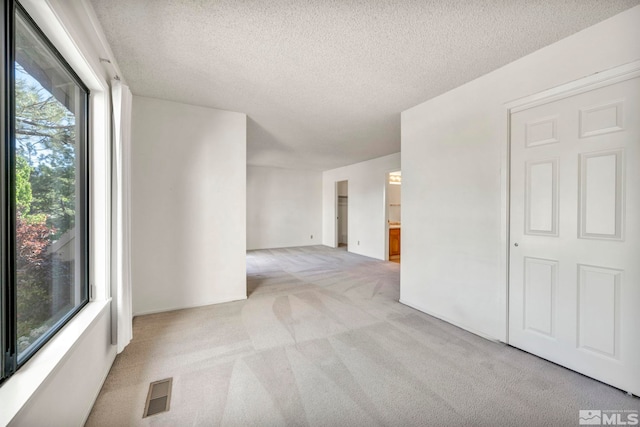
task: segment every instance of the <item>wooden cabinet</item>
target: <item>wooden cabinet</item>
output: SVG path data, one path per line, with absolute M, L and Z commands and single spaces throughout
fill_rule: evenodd
M 401 228 L 394 228 L 389 230 L 389 257 L 395 256 L 400 256 L 401 240 Z

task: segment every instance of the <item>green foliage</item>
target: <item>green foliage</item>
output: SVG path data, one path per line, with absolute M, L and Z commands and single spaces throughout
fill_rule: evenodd
M 58 301 L 68 296 L 59 294 L 65 291 L 65 285 L 73 283 L 71 263 L 54 260 L 49 251 L 51 244 L 67 231 L 74 228 L 75 210 L 75 117 L 65 106 L 33 79 L 26 77 L 26 72 L 17 65 L 16 72 L 16 136 L 15 187 L 17 215 L 16 221 L 17 323 L 20 352 L 48 329 L 61 307 L 53 307 L 53 291 Z
M 51 302 L 51 297 L 49 291 L 43 287 L 41 283 L 33 280 L 21 280 L 18 287 L 17 304 L 17 337 L 29 337 L 32 331 L 42 326 L 48 320 Z
M 16 81 L 16 172 L 17 184 L 25 188 L 17 188 L 18 202 L 30 206 L 20 206 L 24 215 L 36 215 L 39 219 L 46 217 L 47 224 L 56 230 L 56 234 L 51 237 L 54 241 L 75 225 L 75 169 L 75 116 L 51 94 L 34 81 L 30 83 L 26 78 L 19 77 L 24 71 L 19 66 Z M 31 189 L 32 199 L 28 201 L 26 195 L 29 191 L 24 185 L 26 176 Z M 18 181 L 18 172 L 22 175 Z
M 67 168 L 52 167 L 46 164 L 42 164 L 31 176 L 31 180 L 34 196 L 31 207 L 34 212 L 46 213 L 48 219 L 47 224 L 58 231 L 53 237 L 55 241 L 66 231 L 73 228 L 75 223 L 75 176 L 73 167 Z
M 16 209 L 24 216 L 29 214 L 32 199 L 32 190 L 30 180 L 31 168 L 25 159 L 21 156 L 16 156 L 16 170 L 15 174 L 16 184 Z

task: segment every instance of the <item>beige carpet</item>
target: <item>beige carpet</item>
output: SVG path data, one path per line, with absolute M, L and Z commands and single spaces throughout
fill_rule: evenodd
M 448 426 L 452 425 L 495 426 L 578 426 L 578 409 L 640 409 L 640 399 L 505 345 L 491 342 L 398 303 L 400 266 L 320 246 L 256 251 L 247 253 L 249 299 L 244 301 L 138 317 L 134 321 L 134 338 L 130 345 L 118 356 L 88 420 L 87 426 L 121 426 L 140 425 L 163 426 Z M 174 377 L 171 411 L 142 419 L 148 383 L 168 377 Z

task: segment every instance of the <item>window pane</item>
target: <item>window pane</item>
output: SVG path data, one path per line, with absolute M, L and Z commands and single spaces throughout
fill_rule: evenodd
M 0 383 L 7 373 L 7 364 L 5 360 L 5 355 L 10 347 L 8 333 L 9 329 L 8 314 L 6 308 L 8 306 L 9 298 L 7 298 L 8 282 L 6 275 L 7 272 L 4 254 L 6 254 L 8 239 L 6 215 L 3 215 L 6 202 L 4 190 L 6 187 L 6 166 L 5 149 L 7 145 L 7 135 L 8 133 L 6 120 L 7 94 L 8 92 L 7 87 L 9 64 L 6 35 L 8 23 L 10 16 L 6 2 L 5 6 L 0 8 L 0 46 L 4 46 L 0 55 L 0 218 L 2 218 L 0 225 Z
M 85 182 L 84 173 L 85 120 L 87 95 L 58 58 L 54 56 L 27 19 L 17 13 L 15 34 L 15 155 L 16 253 L 17 333 L 18 360 L 28 356 L 57 326 L 86 301 L 84 221 Z

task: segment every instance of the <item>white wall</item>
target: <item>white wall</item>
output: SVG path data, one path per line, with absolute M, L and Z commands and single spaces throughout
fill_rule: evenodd
M 320 244 L 322 237 L 322 173 L 317 171 L 297 170 L 255 166 L 247 166 L 247 249 L 258 249 L 300 246 Z
M 8 381 L 27 379 L 34 373 L 27 370 L 36 371 L 49 364 L 51 357 L 58 357 L 56 347 L 71 347 L 59 361 L 51 374 L 35 390 L 28 401 L 8 424 L 10 426 L 49 426 L 54 427 L 79 426 L 84 424 L 91 410 L 115 357 L 115 348 L 110 341 L 110 310 L 108 304 L 103 304 L 99 307 L 88 307 L 78 316 L 84 327 L 71 324 L 64 329 L 16 374 Z M 0 425 L 5 425 L 6 413 L 0 413 Z M 3 399 L 3 412 L 8 399 Z M 87 314 L 91 314 L 92 319 L 88 319 Z M 16 394 L 20 394 L 23 390 L 18 390 Z M 89 327 L 84 328 L 86 321 Z
M 194 106 L 144 97 L 134 96 L 132 119 L 132 257 L 133 315 L 246 299 L 246 114 Z
M 512 63 L 502 68 L 402 113 L 403 230 L 401 276 L 401 301 L 443 319 L 483 335 L 502 340 L 506 340 L 506 268 L 507 244 L 506 240 L 507 182 L 507 112 L 504 103 L 640 58 L 640 5 Z
M 336 247 L 336 182 L 348 180 L 349 211 L 348 216 L 348 251 L 383 260 L 385 259 L 386 245 L 386 219 L 385 196 L 387 173 L 400 170 L 400 152 L 390 155 L 359 163 L 323 172 L 323 195 L 322 204 L 323 226 L 323 244 L 332 247 Z

